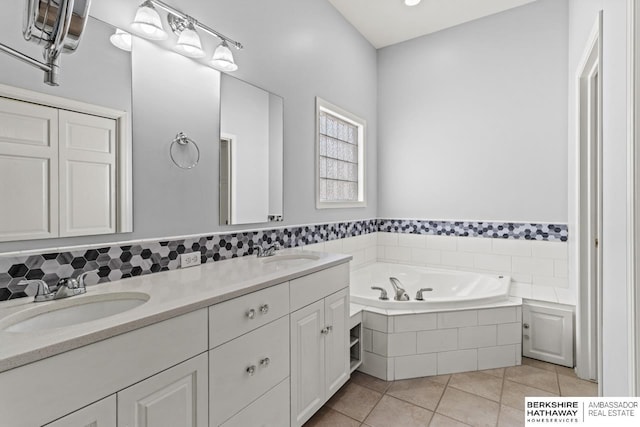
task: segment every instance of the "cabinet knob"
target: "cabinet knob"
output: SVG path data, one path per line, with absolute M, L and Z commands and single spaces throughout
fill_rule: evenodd
M 269 306 L 268 304 L 264 304 L 260 306 L 259 309 L 262 315 L 263 314 L 267 314 L 269 310 Z
M 250 365 L 252 366 L 247 367 L 246 372 L 247 372 L 249 376 L 253 376 L 255 372 L 256 368 L 256 366 L 254 365 Z
M 263 367 L 268 367 L 270 363 L 270 358 L 266 357 L 264 359 L 260 360 L 260 365 Z
M 332 332 L 333 327 L 330 325 L 326 327 L 326 328 L 328 332 L 328 333 Z
M 250 319 L 254 319 L 256 313 L 254 309 L 251 309 L 246 312 L 246 316 Z
M 525 323 L 523 325 L 524 330 L 525 329 L 529 329 L 529 324 Z
M 320 334 L 325 334 L 325 335 L 329 333 L 329 331 L 328 327 L 323 328 L 320 332 L 322 333 Z

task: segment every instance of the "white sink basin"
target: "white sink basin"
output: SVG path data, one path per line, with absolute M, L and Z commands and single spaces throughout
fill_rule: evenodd
M 149 294 L 135 292 L 123 292 L 117 293 L 74 297 L 43 303 L 34 304 L 34 307 L 26 309 L 7 317 L 0 322 L 0 330 L 17 333 L 34 332 L 75 325 L 104 318 L 125 312 L 141 305 L 149 300 Z
M 301 265 L 309 262 L 318 260 L 320 258 L 318 255 L 306 253 L 289 253 L 285 254 L 278 254 L 268 257 L 262 258 L 261 262 L 265 264 L 270 264 L 274 265 L 278 267 L 288 267 Z

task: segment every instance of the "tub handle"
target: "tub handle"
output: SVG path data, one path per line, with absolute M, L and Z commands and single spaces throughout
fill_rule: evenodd
M 415 299 L 419 301 L 424 301 L 423 294 L 423 292 L 428 292 L 433 291 L 433 288 L 422 288 L 417 291 Z
M 387 292 L 384 288 L 375 286 L 372 286 L 371 289 L 380 291 L 381 293 L 379 297 L 380 300 L 388 300 Z

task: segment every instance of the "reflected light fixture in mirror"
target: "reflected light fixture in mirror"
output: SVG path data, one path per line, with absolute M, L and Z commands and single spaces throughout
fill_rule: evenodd
M 404 0 L 405 5 L 410 6 L 414 6 L 420 3 L 422 1 L 420 0 Z
M 205 52 L 203 51 L 200 38 L 194 27 L 193 23 L 189 22 L 187 26 L 181 31 L 175 48 L 175 51 L 185 56 L 192 58 L 201 58 L 205 56 Z
M 234 60 L 233 55 L 227 44 L 226 40 L 223 41 L 216 49 L 213 56 L 211 61 L 211 65 L 221 70 L 230 72 L 234 71 L 238 69 L 238 67 Z
M 130 52 L 132 49 L 132 35 L 120 29 L 117 29 L 115 33 L 110 36 L 110 42 L 116 47 L 125 51 Z
M 142 37 L 152 40 L 165 40 L 169 37 L 167 33 L 164 29 L 159 14 L 150 0 L 147 0 L 138 7 L 134 20 L 131 25 L 131 27 L 134 32 Z

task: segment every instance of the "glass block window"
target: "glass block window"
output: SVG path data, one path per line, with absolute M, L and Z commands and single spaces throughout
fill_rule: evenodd
M 325 101 L 318 98 L 317 105 L 317 208 L 365 206 L 364 195 L 364 143 L 365 121 Z

